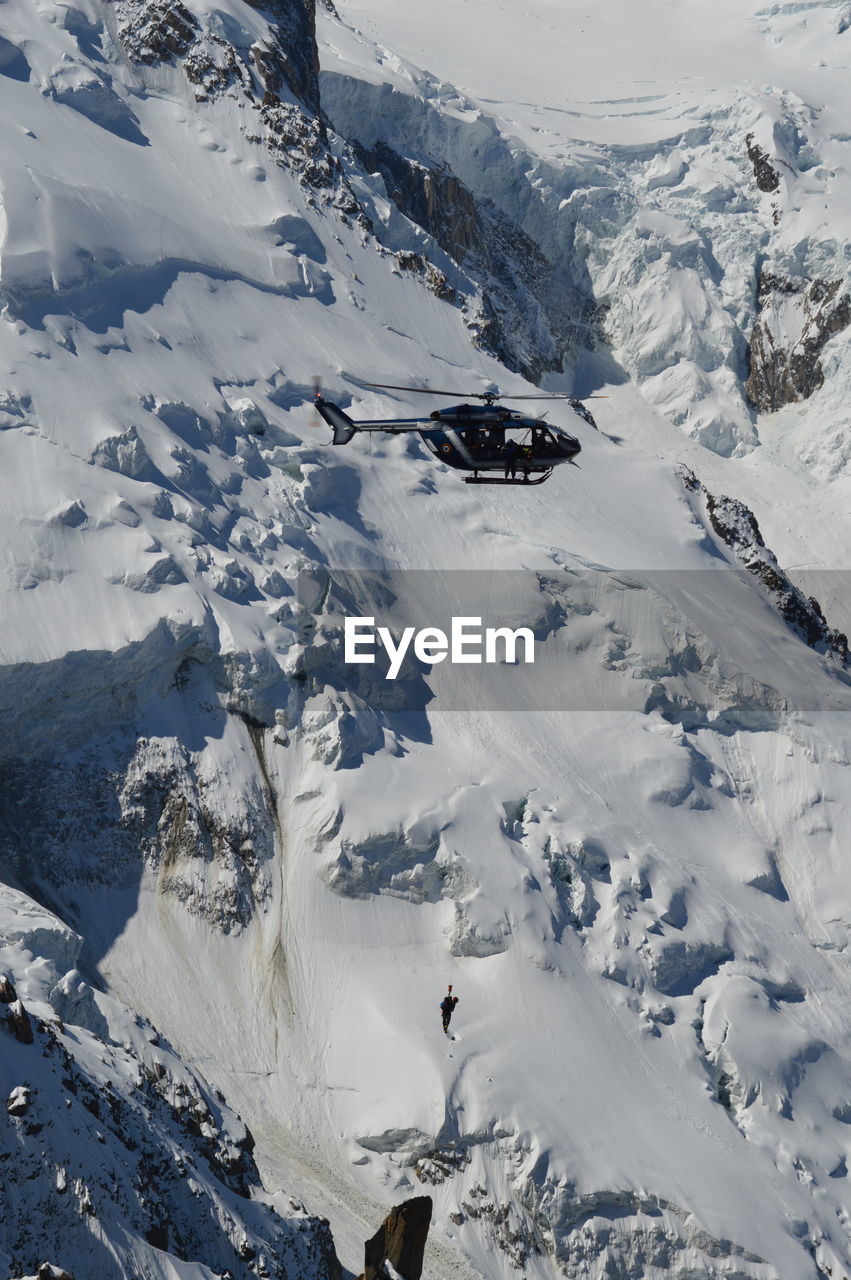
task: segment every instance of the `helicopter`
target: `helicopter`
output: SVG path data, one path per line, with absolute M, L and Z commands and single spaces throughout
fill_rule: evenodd
M 452 468 L 471 473 L 463 478 L 467 484 L 508 484 L 537 485 L 546 481 L 556 466 L 572 462 L 582 449 L 579 441 L 563 429 L 547 422 L 543 417 L 531 417 L 497 402 L 503 400 L 567 400 L 575 412 L 591 425 L 596 426 L 590 413 L 580 401 L 565 395 L 502 396 L 496 388 L 483 392 L 465 393 L 365 382 L 366 386 L 440 396 L 467 395 L 484 403 L 478 404 L 463 403 L 431 411 L 427 417 L 362 421 L 354 421 L 337 405 L 325 399 L 317 388 L 314 407 L 326 424 L 332 428 L 334 445 L 347 445 L 358 432 L 380 431 L 395 434 L 417 431 L 432 455 Z

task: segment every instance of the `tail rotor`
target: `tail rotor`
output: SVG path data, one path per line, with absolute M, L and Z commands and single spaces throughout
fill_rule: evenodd
M 315 429 L 321 427 L 322 423 L 319 415 L 316 409 L 316 405 L 321 398 L 321 381 L 318 375 L 314 375 L 313 379 L 314 401 L 314 411 L 309 422 L 309 427 Z

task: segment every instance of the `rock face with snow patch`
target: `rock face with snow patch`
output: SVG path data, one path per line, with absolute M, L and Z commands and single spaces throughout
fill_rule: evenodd
M 842 281 L 793 279 L 764 270 L 760 274 L 757 297 L 758 314 L 750 335 L 748 354 L 749 371 L 745 388 L 750 403 L 761 412 L 774 412 L 785 405 L 807 399 L 824 384 L 824 376 L 820 356 L 830 338 L 851 325 L 851 295 L 842 291 Z
M 481 291 L 480 299 L 468 301 L 468 324 L 479 346 L 535 383 L 548 371 L 559 372 L 581 345 L 593 347 L 602 343 L 601 309 L 562 278 L 536 241 L 490 200 L 477 198 L 444 162 L 429 163 L 407 157 L 379 140 L 370 149 L 355 149 L 368 168 L 382 174 L 388 193 L 402 213 L 432 236 L 440 247 L 458 264 Z
M 135 60 L 149 65 L 183 55 L 188 52 L 197 36 L 198 24 L 190 10 L 179 0 L 125 0 L 119 8 L 119 33 L 130 56 Z
M 159 894 L 225 932 L 239 931 L 266 907 L 270 891 L 269 869 L 277 836 L 274 798 L 260 768 L 234 805 L 222 802 L 226 776 L 242 756 L 263 759 L 264 729 L 245 711 L 239 690 L 244 680 L 255 699 L 262 679 L 251 660 L 230 654 L 225 682 L 232 711 L 223 709 L 198 646 L 159 649 L 150 638 L 140 667 L 134 673 L 135 645 L 116 662 L 114 676 L 105 676 L 96 657 L 83 660 L 77 674 L 87 683 L 89 716 L 104 697 L 102 712 L 110 725 L 103 734 L 72 712 L 79 751 L 72 762 L 62 754 L 70 745 L 69 731 L 56 740 L 8 743 L 0 787 L 0 874 L 32 887 L 53 878 L 99 891 L 137 885 L 141 877 L 152 876 Z M 136 733 L 131 722 L 153 704 L 168 721 L 167 706 L 184 702 L 205 718 L 210 734 L 224 746 L 224 766 L 199 744 L 197 757 L 171 732 Z M 30 671 L 28 715 L 57 717 L 57 682 L 68 687 L 67 675 L 55 669 L 41 672 L 42 687 Z M 49 941 L 68 969 L 76 963 L 79 947 L 70 953 L 63 934 Z M 6 667 L 0 690 L 14 700 L 15 673 Z M 161 700 L 151 679 L 160 659 Z
M 269 11 L 274 15 L 280 33 L 279 44 L 283 57 L 283 71 L 290 89 L 313 113 L 318 114 L 320 109 L 319 84 L 319 60 L 316 42 L 316 25 L 315 0 L 246 0 L 253 7 Z M 273 87 L 267 83 L 267 93 Z
M 335 188 L 335 199 L 355 210 L 353 197 L 343 181 L 337 163 L 329 153 L 325 127 L 320 114 L 314 2 L 310 0 L 278 0 L 272 4 L 253 4 L 273 16 L 270 39 L 252 41 L 249 33 L 232 20 L 213 28 L 179 0 L 118 0 L 119 36 L 131 60 L 150 67 L 176 60 L 181 65 L 199 103 L 226 94 L 246 113 L 245 137 L 258 142 L 262 136 L 277 162 L 295 170 L 307 185 L 323 189 Z
M 23 1003 L 19 998 L 9 1003 L 6 1015 L 7 1025 L 17 1040 L 24 1044 L 31 1045 L 33 1041 L 33 1033 L 31 1020 Z

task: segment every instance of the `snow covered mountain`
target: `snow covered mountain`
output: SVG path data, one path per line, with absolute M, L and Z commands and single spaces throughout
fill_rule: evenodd
M 0 905 L 0 1092 L 6 1100 L 0 1262 L 16 1278 L 47 1264 L 81 1277 L 333 1276 L 361 1269 L 362 1247 L 389 1205 L 427 1189 L 436 1203 L 428 1276 L 813 1277 L 851 1275 L 849 929 L 845 816 L 850 797 L 848 332 L 847 5 L 649 4 L 499 6 L 293 0 L 6 0 L 0 7 L 0 524 L 2 528 Z M 589 423 L 559 403 L 549 415 L 581 439 L 580 469 L 562 468 L 541 489 L 468 489 L 412 436 L 361 438 L 337 451 L 310 419 L 314 378 L 356 418 L 421 414 L 429 398 L 369 388 L 374 381 L 520 394 L 541 386 L 602 399 Z M 406 664 L 397 683 L 342 662 L 341 618 L 380 611 L 405 625 L 470 614 L 536 634 L 535 668 Z M 462 998 L 447 1042 L 436 1009 L 448 981 Z

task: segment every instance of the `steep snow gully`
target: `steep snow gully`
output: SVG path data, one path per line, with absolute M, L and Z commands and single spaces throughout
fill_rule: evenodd
M 851 1052 L 847 817 L 851 796 L 849 369 L 848 5 L 716 5 L 612 2 L 604 19 L 578 4 L 321 0 L 4 0 L 0 5 L 0 712 L 0 1172 L 0 1268 L 10 1277 L 335 1280 L 361 1272 L 364 1246 L 391 1205 L 428 1192 L 435 1207 L 424 1273 L 439 1280 L 591 1278 L 810 1280 L 851 1275 Z M 469 490 L 411 435 L 332 447 L 310 420 L 314 377 L 353 417 L 414 416 L 432 401 L 368 383 L 604 395 L 590 421 L 553 402 L 550 419 L 579 436 L 583 453 L 539 489 Z M 401 633 L 474 617 L 486 628 L 529 629 L 536 662 L 433 663 L 412 650 L 398 671 L 346 662 L 343 623 L 359 616 Z M 436 1007 L 450 981 L 461 999 L 447 1040 Z

